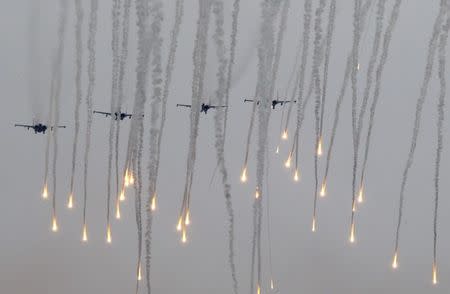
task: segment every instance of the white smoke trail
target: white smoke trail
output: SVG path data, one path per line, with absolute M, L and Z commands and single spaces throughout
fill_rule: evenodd
M 393 31 L 397 22 L 401 3 L 401 0 L 397 0 L 394 5 L 392 12 L 384 37 L 381 57 L 380 62 L 377 69 L 376 76 L 376 82 L 375 87 L 374 96 L 370 110 L 369 124 L 366 138 L 365 147 L 364 157 L 361 169 L 360 187 L 362 187 L 364 180 L 367 161 L 369 152 L 371 135 L 373 129 L 376 110 L 380 94 L 381 87 L 382 75 L 384 71 L 384 67 L 388 57 L 390 43 L 392 38 Z
M 75 0 L 76 15 L 75 36 L 75 66 L 76 70 L 75 81 L 75 105 L 74 118 L 75 122 L 74 137 L 72 151 L 72 165 L 69 195 L 69 206 L 72 206 L 72 203 L 74 195 L 74 182 L 76 170 L 77 149 L 78 145 L 78 141 L 80 125 L 80 109 L 82 97 L 82 87 L 81 83 L 82 67 L 82 32 L 83 14 L 83 10 L 81 0 Z
M 428 87 L 432 74 L 433 64 L 435 57 L 439 35 L 440 34 L 444 16 L 447 10 L 448 6 L 447 0 L 441 0 L 440 9 L 434 25 L 432 34 L 428 46 L 428 53 L 424 76 L 416 106 L 415 118 L 413 128 L 410 148 L 403 174 L 400 189 L 399 204 L 398 217 L 395 238 L 395 255 L 398 251 L 400 232 L 402 221 L 404 201 L 404 194 L 409 173 L 409 169 L 411 168 L 413 161 L 419 133 L 421 125 L 421 118 L 423 106 L 428 91 Z
M 216 139 L 215 144 L 217 156 L 217 164 L 219 167 L 222 177 L 222 181 L 226 202 L 226 206 L 228 217 L 228 240 L 229 250 L 228 259 L 233 287 L 233 293 L 238 294 L 238 285 L 236 272 L 236 268 L 234 260 L 234 215 L 231 198 L 231 187 L 228 178 L 228 171 L 225 162 L 225 156 L 224 152 L 225 144 L 225 133 L 224 122 L 226 114 L 222 111 L 216 111 L 214 116 L 215 124 L 215 135 Z M 223 1 L 215 1 L 213 4 L 213 11 L 215 18 L 216 29 L 213 36 L 216 46 L 216 53 L 219 65 L 217 73 L 218 85 L 216 92 L 217 101 L 218 105 L 225 105 L 227 86 L 229 80 L 226 76 L 227 66 L 226 51 L 224 43 L 224 12 Z
M 234 0 L 233 6 L 232 19 L 232 26 L 230 40 L 230 53 L 228 66 L 226 87 L 225 98 L 225 105 L 229 106 L 229 97 L 232 79 L 233 73 L 233 69 L 235 62 L 236 48 L 237 42 L 238 24 L 238 20 L 240 9 L 240 0 Z M 226 138 L 227 121 L 228 115 L 228 108 L 225 108 L 224 125 L 224 137 Z
M 66 29 L 66 23 L 68 8 L 68 3 L 64 0 L 60 0 L 60 10 L 57 37 L 57 47 L 53 62 L 52 75 L 52 95 L 54 119 L 52 123 L 53 129 L 52 135 L 53 141 L 53 152 L 52 169 L 53 173 L 52 208 L 53 219 L 56 220 L 56 197 L 57 171 L 58 141 L 58 134 L 60 99 L 60 95 L 62 79 L 62 63 L 64 52 L 64 41 Z
M 90 12 L 89 21 L 89 35 L 87 45 L 89 55 L 88 60 L 88 85 L 86 97 L 87 114 L 86 135 L 86 140 L 84 154 L 84 171 L 83 184 L 84 188 L 83 211 L 83 223 L 87 222 L 86 221 L 87 195 L 87 188 L 89 165 L 89 158 L 91 139 L 91 132 L 93 117 L 93 94 L 95 86 L 96 70 L 96 47 L 97 20 L 98 0 L 91 0 Z

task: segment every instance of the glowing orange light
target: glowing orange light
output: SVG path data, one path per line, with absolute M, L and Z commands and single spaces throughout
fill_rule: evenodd
M 182 227 L 182 218 L 181 215 L 178 221 L 177 227 L 177 231 L 181 231 Z
M 116 216 L 115 214 L 116 219 L 121 219 L 120 205 L 119 201 L 116 201 Z
M 359 191 L 358 198 L 358 203 L 362 203 L 364 200 L 363 198 L 364 190 L 363 186 L 361 186 Z
M 247 181 L 247 169 L 246 165 L 243 169 L 241 176 L 241 181 L 242 183 L 246 183 Z
M 83 242 L 87 242 L 88 240 L 87 232 L 87 228 L 86 224 L 83 225 L 82 236 L 82 240 Z
M 141 267 L 139 264 L 138 271 L 138 278 L 137 276 L 138 281 L 141 281 L 142 278 L 141 273 Z
M 326 183 L 324 182 L 321 187 L 320 194 L 321 197 L 325 197 L 326 195 Z
M 316 232 L 316 219 L 317 218 L 313 217 L 312 224 L 312 232 Z
M 186 230 L 183 230 L 182 235 L 182 241 L 181 239 L 182 243 L 186 243 L 187 241 Z
M 45 199 L 49 198 L 48 197 L 48 192 L 47 183 L 45 183 L 42 194 L 42 198 Z
M 53 232 L 57 232 L 58 230 L 58 226 L 56 216 L 53 216 L 52 219 L 52 230 Z
M 188 226 L 189 226 L 191 222 L 190 219 L 190 212 L 189 209 L 186 213 L 185 221 L 185 225 Z
M 119 200 L 122 202 L 126 200 L 125 196 L 125 192 L 124 189 L 122 189 L 120 195 L 119 196 Z
M 257 199 L 261 196 L 260 195 L 259 187 L 256 187 L 255 195 L 255 199 Z
M 288 134 L 287 130 L 284 130 L 282 134 L 282 138 L 283 140 L 287 140 L 288 138 Z
M 433 263 L 432 281 L 433 285 L 437 285 L 438 283 L 438 278 L 437 267 L 436 263 Z
M 133 174 L 134 173 L 130 173 L 130 177 L 129 181 L 130 185 L 134 185 L 135 181 Z
M 396 251 L 393 258 L 392 267 L 393 269 L 397 269 L 398 267 L 398 254 Z
M 292 167 L 291 166 L 292 156 L 291 153 L 285 163 L 285 167 L 288 168 Z
M 112 242 L 111 227 L 109 223 L 107 226 L 107 229 L 106 240 L 108 244 L 111 244 Z
M 323 153 L 322 148 L 322 138 L 320 138 L 318 144 L 317 154 L 319 157 L 322 156 Z
M 258 284 L 257 290 L 257 294 L 260 294 L 261 292 L 260 286 Z
M 130 179 L 128 170 L 127 168 L 125 172 L 124 183 L 125 187 L 128 187 L 130 184 Z
M 355 238 L 355 225 L 356 224 L 352 223 L 351 228 L 350 237 L 349 239 L 350 243 L 355 243 L 356 239 Z
M 300 177 L 298 169 L 296 169 L 294 175 L 294 177 L 293 178 L 295 182 L 298 182 L 300 178 Z
M 156 209 L 156 194 L 154 194 L 153 198 L 152 196 L 151 205 L 151 211 L 155 211 Z

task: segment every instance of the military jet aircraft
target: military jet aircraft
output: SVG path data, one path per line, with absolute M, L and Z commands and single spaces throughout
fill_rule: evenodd
M 130 119 L 132 118 L 132 114 L 130 114 L 119 112 L 110 113 L 112 112 L 93 111 L 95 112 L 93 113 L 105 115 L 106 117 L 114 115 L 114 120 L 124 120 L 126 118 Z
M 225 108 L 228 106 L 216 106 L 203 103 L 202 102 L 200 112 L 204 112 L 206 115 L 209 109 Z M 177 107 L 184 107 L 191 108 L 191 105 L 185 104 L 177 104 Z
M 15 124 L 15 127 L 23 127 L 28 129 L 26 130 L 33 129 L 35 133 L 36 134 L 41 133 L 45 134 L 48 128 L 48 126 L 41 123 L 37 123 L 33 125 L 17 124 Z M 57 128 L 66 128 L 66 126 L 57 126 Z M 50 130 L 53 130 L 54 126 L 50 126 Z
M 275 99 L 271 101 L 272 109 L 275 109 L 278 104 L 280 104 L 282 107 L 285 104 L 289 103 L 292 101 L 288 100 L 281 100 Z M 248 99 L 244 99 L 244 102 L 252 102 L 252 103 L 256 102 L 258 106 L 260 104 L 260 100 Z M 293 102 L 295 103 L 298 101 L 294 100 Z

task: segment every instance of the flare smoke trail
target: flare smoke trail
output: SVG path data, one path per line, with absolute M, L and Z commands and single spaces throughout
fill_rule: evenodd
M 199 0 L 199 18 L 197 24 L 197 29 L 193 55 L 194 70 L 193 74 L 192 93 L 192 97 L 190 117 L 190 139 L 187 160 L 186 179 L 183 198 L 183 202 L 181 210 L 180 217 L 188 215 L 191 192 L 196 155 L 196 148 L 198 133 L 201 102 L 201 98 L 203 95 L 203 88 L 208 45 L 208 34 L 211 6 L 211 1 L 207 0 Z M 183 231 L 185 234 L 187 224 L 183 223 Z
M 128 56 L 128 47 L 130 14 L 131 0 L 125 0 L 123 10 L 122 30 L 121 51 L 119 64 L 118 68 L 117 95 L 117 111 L 121 112 L 124 98 L 123 87 Z M 114 162 L 115 166 L 115 177 L 116 199 L 116 204 L 119 199 L 119 154 L 120 132 L 120 119 L 116 120 L 115 133 L 115 148 L 114 146 L 115 154 Z
M 89 19 L 89 34 L 87 46 L 89 55 L 88 60 L 88 85 L 86 97 L 87 116 L 86 133 L 86 140 L 84 154 L 84 171 L 83 184 L 84 188 L 83 211 L 83 223 L 86 223 L 87 194 L 87 187 L 89 164 L 89 158 L 91 138 L 91 132 L 93 117 L 93 94 L 95 86 L 96 70 L 96 53 L 95 48 L 96 44 L 97 20 L 98 0 L 91 0 L 90 14 Z
M 338 125 L 340 116 L 340 111 L 343 100 L 345 96 L 350 76 L 352 64 L 352 58 L 353 54 L 351 51 L 347 58 L 343 81 L 339 95 L 336 104 L 335 108 L 333 124 L 330 139 L 328 146 L 327 156 L 326 163 L 325 171 L 322 185 L 325 185 L 322 187 L 326 187 L 330 165 L 332 152 L 333 150 Z M 361 24 L 360 29 L 362 33 L 365 29 L 364 25 L 366 18 L 372 3 L 372 0 L 367 0 L 364 5 L 362 9 L 361 16 Z
M 319 114 L 321 106 L 321 99 L 320 76 L 319 70 L 320 64 L 320 45 L 322 41 L 322 26 L 321 28 L 322 17 L 326 4 L 326 0 L 320 0 L 319 5 L 316 10 L 315 14 L 316 16 L 314 28 L 315 33 L 314 44 L 314 52 L 313 59 L 312 76 L 314 81 L 315 97 L 315 132 L 316 136 L 315 141 L 314 164 L 315 176 L 314 205 L 313 212 L 313 222 L 316 222 L 318 190 L 318 150 L 320 139 L 320 116 Z
M 152 68 L 151 77 L 153 91 L 150 106 L 151 109 L 150 114 L 151 119 L 150 130 L 150 139 L 149 174 L 149 194 L 147 198 L 146 209 L 146 227 L 145 238 L 146 260 L 146 274 L 147 290 L 149 294 L 151 293 L 150 271 L 151 267 L 152 224 L 153 212 L 151 207 L 153 198 L 156 196 L 157 162 L 159 157 L 158 140 L 161 130 L 158 123 L 160 118 L 160 112 L 162 96 L 162 43 L 161 30 L 163 19 L 163 2 L 160 0 L 152 0 L 150 8 L 152 22 L 150 28 L 150 43 L 152 47 L 152 51 L 151 64 Z M 141 151 L 140 156 L 142 157 Z
M 360 187 L 362 187 L 364 180 L 369 151 L 370 145 L 371 136 L 374 124 L 374 121 L 381 88 L 382 76 L 384 69 L 388 56 L 390 43 L 392 38 L 393 31 L 397 22 L 400 8 L 402 0 L 397 0 L 394 5 L 384 37 L 381 57 L 380 62 L 377 69 L 376 76 L 376 81 L 375 85 L 374 96 L 370 110 L 369 124 L 366 138 L 364 156 L 363 163 L 361 167 Z
M 143 184 L 142 169 L 143 142 L 143 130 L 144 132 L 143 124 L 140 124 L 138 131 L 138 141 L 136 144 L 136 153 L 133 159 L 134 160 L 133 170 L 136 170 L 137 179 L 136 180 L 136 184 L 134 185 L 135 193 L 135 213 L 137 229 L 138 243 L 138 254 L 136 269 L 136 277 L 138 277 L 141 265 L 142 253 L 142 245 L 143 241 L 142 234 L 142 195 Z M 149 271 L 150 270 L 146 270 L 145 274 L 146 274 L 147 288 L 149 294 L 151 291 L 149 280 Z M 136 281 L 136 294 L 140 293 L 139 292 L 139 286 L 140 282 L 138 278 Z M 147 269 L 147 261 L 146 263 L 146 269 Z
M 183 17 L 184 11 L 184 0 L 177 0 L 176 5 L 175 20 L 174 25 L 172 29 L 171 35 L 171 39 L 169 47 L 169 53 L 165 71 L 164 87 L 163 88 L 162 101 L 161 118 L 159 130 L 157 150 L 156 169 L 155 190 L 157 182 L 159 168 L 160 158 L 160 153 L 163 133 L 165 125 L 166 117 L 166 110 L 172 78 L 172 75 L 175 64 L 176 58 L 176 54 L 178 43 L 178 38 Z
M 304 5 L 304 19 L 303 38 L 302 36 L 303 43 L 301 63 L 299 76 L 298 83 L 298 99 L 297 104 L 298 102 L 297 117 L 297 128 L 296 133 L 298 132 L 299 126 L 300 113 L 302 112 L 303 95 L 304 89 L 304 85 L 306 69 L 308 53 L 309 49 L 310 29 L 311 26 L 312 0 L 305 0 Z M 292 101 L 295 99 L 291 99 L 291 103 L 290 103 L 287 115 L 286 121 L 286 125 L 285 130 L 287 130 L 293 105 Z
M 74 189 L 74 181 L 76 169 L 77 150 L 80 124 L 80 119 L 79 115 L 82 97 L 81 75 L 82 67 L 82 35 L 83 11 L 81 0 L 75 0 L 76 15 L 75 38 L 75 49 L 76 47 L 75 60 L 76 73 L 75 80 L 75 87 L 76 91 L 75 96 L 75 109 L 74 116 L 75 124 L 73 145 L 72 150 L 72 170 L 70 184 L 69 206 L 72 205 Z
M 32 109 L 33 119 L 42 123 L 43 117 L 43 106 L 41 102 L 42 98 L 41 95 L 41 89 L 39 79 L 41 63 L 40 62 L 40 45 L 39 38 L 40 16 L 40 1 L 36 0 L 31 0 L 30 3 L 29 29 L 27 38 L 29 51 L 28 60 L 29 68 L 27 68 L 29 81 L 28 87 L 29 93 L 28 93 Z
M 231 198 L 231 187 L 228 178 L 228 171 L 225 162 L 225 156 L 224 152 L 225 144 L 225 138 L 224 123 L 225 115 L 223 111 L 216 111 L 214 116 L 215 126 L 215 144 L 217 156 L 217 164 L 220 170 L 222 177 L 222 181 L 226 203 L 226 207 L 228 216 L 228 242 L 229 248 L 228 259 L 233 287 L 233 293 L 238 294 L 238 285 L 236 272 L 236 268 L 234 260 L 234 215 Z M 226 97 L 227 85 L 227 67 L 226 50 L 224 42 L 224 12 L 223 1 L 215 1 L 213 4 L 213 11 L 215 18 L 216 29 L 213 38 L 216 45 L 216 51 L 219 67 L 216 75 L 218 79 L 218 86 L 216 93 L 217 101 L 218 105 L 224 105 Z
M 438 230 L 438 214 L 440 190 L 440 172 L 441 158 L 443 147 L 443 132 L 444 110 L 446 91 L 446 51 L 448 36 L 448 32 L 450 25 L 450 20 L 448 17 L 445 25 L 444 30 L 440 38 L 439 47 L 439 69 L 440 91 L 438 106 L 437 137 L 436 162 L 435 165 L 435 177 L 434 181 L 435 189 L 434 210 L 433 229 L 433 267 L 437 268 L 437 252 Z
M 64 41 L 66 29 L 66 23 L 68 7 L 67 1 L 61 0 L 60 3 L 60 11 L 57 37 L 58 43 L 55 57 L 53 61 L 51 89 L 52 100 L 54 103 L 54 118 L 53 125 L 54 127 L 52 135 L 53 141 L 53 158 L 52 162 L 53 180 L 53 187 L 52 208 L 53 218 L 56 219 L 56 203 L 57 165 L 56 167 L 58 151 L 58 137 L 59 113 L 61 84 L 62 70 L 62 63 L 64 52 Z
M 234 0 L 233 6 L 232 19 L 232 26 L 230 40 L 230 53 L 227 74 L 227 78 L 225 94 L 225 105 L 229 106 L 229 97 L 232 79 L 233 72 L 233 68 L 235 63 L 236 47 L 237 42 L 238 24 L 238 20 L 240 9 L 240 0 Z M 225 108 L 224 125 L 224 137 L 226 138 L 227 121 L 228 115 L 228 108 L 229 107 Z
M 256 96 L 260 98 L 260 104 L 258 110 L 259 127 L 256 174 L 257 176 L 257 187 L 260 192 L 260 196 L 254 200 L 253 215 L 254 224 L 252 248 L 252 262 L 251 293 L 254 293 L 254 262 L 256 256 L 257 266 L 257 284 L 258 290 L 261 285 L 262 276 L 261 267 L 261 236 L 262 214 L 262 202 L 261 204 L 264 173 L 264 169 L 265 153 L 267 152 L 268 128 L 270 116 L 270 99 L 274 86 L 271 84 L 274 72 L 276 72 L 274 60 L 277 53 L 275 49 L 274 41 L 274 24 L 275 18 L 279 10 L 281 2 L 265 1 L 262 4 L 262 21 L 260 31 L 260 42 L 258 50 L 259 63 L 258 64 L 258 76 L 256 88 Z M 277 44 L 277 50 L 281 50 L 281 45 Z M 278 41 L 283 40 L 279 36 Z
M 107 183 L 107 224 L 109 227 L 110 221 L 110 214 L 111 192 L 112 164 L 113 158 L 114 136 L 114 132 L 116 125 L 114 122 L 116 118 L 117 120 L 121 119 L 113 114 L 119 111 L 117 105 L 118 99 L 117 95 L 118 85 L 118 78 L 120 62 L 119 53 L 119 38 L 120 16 L 120 9 L 121 5 L 120 0 L 114 0 L 112 7 L 112 43 L 111 41 L 113 59 L 112 64 L 112 79 L 111 102 L 111 106 L 110 110 L 111 114 L 109 137 L 108 141 L 109 143 L 108 160 Z
M 432 75 L 433 63 L 435 57 L 439 35 L 440 34 L 444 16 L 448 7 L 447 0 L 441 0 L 439 13 L 434 24 L 432 35 L 429 42 L 428 49 L 428 53 L 423 82 L 422 83 L 418 100 L 417 100 L 415 116 L 410 148 L 403 174 L 400 188 L 398 217 L 396 229 L 395 242 L 395 254 L 397 254 L 399 245 L 399 236 L 402 222 L 404 199 L 404 195 L 406 184 L 408 179 L 409 171 L 412 165 L 416 148 L 418 135 L 420 130 L 422 110 L 428 90 L 428 86 Z
M 324 41 L 326 42 L 325 57 L 324 65 L 323 84 L 322 92 L 320 122 L 320 131 L 319 129 L 320 138 L 322 138 L 323 130 L 323 122 L 325 105 L 327 92 L 328 72 L 330 57 L 332 44 L 332 40 L 334 32 L 335 19 L 336 9 L 336 0 L 332 0 L 330 4 L 329 16 L 326 37 Z
M 361 23 L 360 19 L 361 13 L 361 0 L 355 0 L 354 9 L 353 30 L 352 61 L 351 77 L 352 93 L 352 119 L 353 141 L 353 166 L 352 189 L 352 203 L 351 224 L 352 236 L 354 232 L 354 221 L 355 211 L 354 211 L 356 196 L 355 192 L 356 176 L 357 160 L 358 146 L 356 132 L 357 134 L 357 123 L 356 112 L 358 96 L 357 89 L 357 70 L 359 59 L 359 48 L 360 38 L 361 30 L 360 32 Z

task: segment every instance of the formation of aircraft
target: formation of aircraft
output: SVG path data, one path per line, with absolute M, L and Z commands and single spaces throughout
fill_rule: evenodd
M 281 106 L 285 106 L 283 105 L 289 103 L 292 101 L 288 100 L 281 100 L 275 99 L 271 101 L 272 109 L 275 109 L 278 104 L 280 104 Z M 248 99 L 244 99 L 244 104 L 245 102 L 249 102 L 253 103 L 256 102 L 258 106 L 260 104 L 260 100 Z M 295 100 L 291 102 L 293 102 L 296 103 L 297 101 Z
M 225 108 L 228 106 L 219 106 L 211 105 L 203 103 L 202 102 L 200 112 L 204 112 L 206 115 L 209 109 Z M 177 107 L 184 107 L 191 108 L 192 106 L 193 105 L 183 104 L 177 104 Z
M 130 119 L 132 118 L 132 114 L 129 114 L 120 112 L 116 112 L 112 113 L 110 112 L 94 111 L 95 114 L 101 114 L 106 116 L 106 117 L 114 115 L 114 120 L 124 120 L 126 118 Z
M 41 123 L 37 123 L 32 125 L 19 124 L 15 124 L 15 127 L 23 127 L 28 129 L 26 130 L 33 129 L 35 133 L 36 134 L 40 133 L 45 134 L 45 133 L 49 127 L 48 126 Z M 57 126 L 57 128 L 66 128 L 66 126 Z M 50 126 L 50 130 L 53 130 L 54 126 Z

